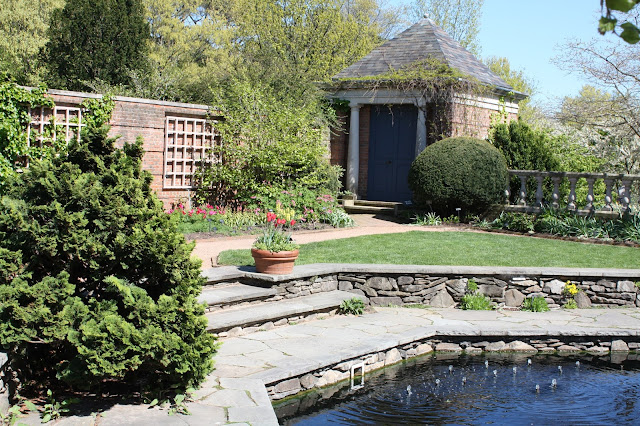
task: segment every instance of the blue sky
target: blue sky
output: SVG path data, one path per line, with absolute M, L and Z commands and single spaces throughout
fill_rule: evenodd
M 493 56 L 502 56 L 508 58 L 513 68 L 521 70 L 529 77 L 536 81 L 539 93 L 534 97 L 534 102 L 545 103 L 552 102 L 555 98 L 570 95 L 576 95 L 585 82 L 576 75 L 568 75 L 550 62 L 553 57 L 560 54 L 559 47 L 569 39 L 589 40 L 593 38 L 605 40 L 597 32 L 597 22 L 600 16 L 600 1 L 593 0 L 485 0 L 483 7 L 479 40 L 482 49 L 481 53 L 482 57 Z M 411 0 L 391 0 L 391 4 L 408 4 Z

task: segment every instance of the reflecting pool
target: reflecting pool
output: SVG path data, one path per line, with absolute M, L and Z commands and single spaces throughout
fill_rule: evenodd
M 562 356 L 528 356 L 527 355 L 467 356 L 444 355 L 420 357 L 395 366 L 365 375 L 364 387 L 351 390 L 350 383 L 337 385 L 274 405 L 280 422 L 288 425 L 361 424 L 634 424 L 640 424 L 640 363 L 635 355 L 596 357 Z

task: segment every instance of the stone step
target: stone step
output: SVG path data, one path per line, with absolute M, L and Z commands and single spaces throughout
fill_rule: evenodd
M 357 206 L 366 206 L 381 207 L 394 208 L 402 206 L 402 203 L 396 202 L 383 201 L 361 200 L 354 200 L 354 205 Z
M 343 206 L 344 210 L 348 213 L 361 213 L 382 214 L 395 215 L 396 213 L 394 208 L 386 207 L 381 207 L 362 205 L 345 206 L 347 205 Z
M 238 283 L 224 286 L 214 286 L 204 287 L 201 294 L 198 298 L 198 302 L 203 302 L 210 306 L 225 306 L 266 299 L 277 295 L 277 290 L 274 288 L 265 288 Z
M 296 298 L 226 309 L 205 314 L 209 322 L 208 331 L 215 333 L 226 331 L 236 327 L 242 327 L 259 326 L 263 324 L 293 317 L 306 316 L 321 312 L 328 312 L 338 308 L 343 301 L 354 297 L 363 298 L 355 294 L 344 291 L 334 290 L 336 291 L 318 293 Z

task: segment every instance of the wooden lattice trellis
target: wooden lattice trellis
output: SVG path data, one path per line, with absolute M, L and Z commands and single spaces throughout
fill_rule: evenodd
M 194 174 L 198 166 L 205 162 L 213 161 L 210 151 L 215 142 L 215 133 L 212 124 L 204 119 L 175 117 L 167 116 L 165 122 L 164 182 L 163 188 L 168 189 L 189 189 L 195 187 Z
M 64 138 L 67 143 L 73 138 L 80 140 L 81 129 L 86 125 L 82 121 L 82 109 L 78 107 L 56 106 L 54 108 L 40 107 L 28 110 L 31 117 L 31 124 L 27 127 L 28 140 L 31 141 L 31 133 L 35 132 L 35 140 L 41 147 L 45 138 L 45 133 L 47 126 L 54 125 L 51 129 L 52 133 L 51 136 L 53 140 L 58 140 L 58 137 L 64 134 Z

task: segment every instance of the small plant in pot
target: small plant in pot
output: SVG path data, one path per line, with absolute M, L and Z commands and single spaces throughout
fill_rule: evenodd
M 294 263 L 299 253 L 298 249 L 299 245 L 293 242 L 291 237 L 291 233 L 286 231 L 285 228 L 292 226 L 297 222 L 293 218 L 294 212 L 290 209 L 283 209 L 279 204 L 276 209 L 276 213 L 268 212 L 266 216 L 266 224 L 263 232 L 256 240 L 253 245 L 251 252 L 255 262 L 257 272 L 271 274 L 290 274 L 293 269 Z

